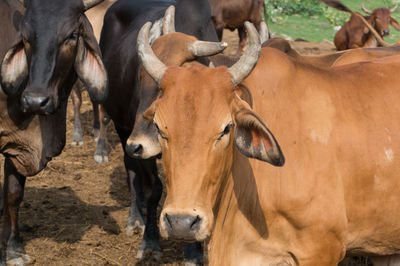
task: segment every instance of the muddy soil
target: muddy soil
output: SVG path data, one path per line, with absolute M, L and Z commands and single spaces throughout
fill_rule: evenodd
M 69 105 L 67 123 L 67 136 L 68 142 L 62 154 L 50 162 L 45 170 L 37 175 L 27 179 L 25 193 L 25 197 L 20 210 L 20 225 L 22 230 L 21 234 L 24 240 L 26 251 L 34 260 L 34 265 L 133 265 L 137 263 L 136 254 L 141 238 L 140 233 L 129 237 L 125 233 L 125 224 L 127 219 L 129 207 L 129 195 L 126 183 L 126 175 L 123 163 L 123 156 L 122 149 L 112 123 L 108 126 L 108 137 L 109 163 L 97 164 L 93 159 L 95 144 L 92 135 L 92 108 L 86 91 L 83 95 L 82 116 L 84 135 L 84 142 L 83 146 L 74 147 L 70 145 L 72 136 L 73 122 L 72 104 Z M 165 265 L 182 265 L 183 257 L 183 249 L 181 244 L 167 241 L 162 242 L 163 253 L 161 261 L 157 262 L 147 257 L 141 264 L 146 265 L 160 264 Z M 333 46 L 328 47 L 326 43 L 314 44 L 301 42 L 299 50 L 303 53 L 310 53 L 317 54 L 333 50 Z M 229 42 L 228 54 L 236 53 L 238 40 L 236 32 L 225 31 L 225 40 Z

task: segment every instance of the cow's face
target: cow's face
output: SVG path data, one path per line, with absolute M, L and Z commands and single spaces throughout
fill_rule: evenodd
M 245 94 L 239 89 L 235 90 L 226 67 L 219 67 L 214 69 L 203 66 L 192 66 L 188 68 L 169 68 L 166 73 L 161 84 L 163 94 L 154 104 L 153 109 L 148 112 L 154 112 L 153 120 L 158 130 L 158 136 L 163 155 L 162 159 L 166 181 L 167 196 L 160 218 L 160 230 L 162 237 L 201 241 L 210 236 L 213 226 L 218 196 L 222 193 L 221 185 L 229 178 L 233 161 L 234 145 L 243 154 L 249 157 L 254 157 L 278 165 L 283 165 L 283 158 L 278 145 L 270 131 L 239 95 Z
M 246 22 L 247 29 L 250 33 L 248 48 L 240 60 L 229 69 L 225 67 L 211 68 L 196 64 L 185 67 L 167 67 L 155 57 L 142 34 L 150 27 L 146 24 L 139 34 L 138 42 L 141 42 L 138 49 L 144 66 L 154 80 L 160 84 L 161 95 L 144 114 L 146 118 L 152 120 L 158 130 L 158 138 L 161 148 L 167 195 L 160 218 L 160 232 L 163 237 L 176 239 L 201 241 L 210 236 L 213 227 L 215 214 L 218 210 L 217 198 L 223 193 L 222 185 L 230 176 L 235 148 L 245 156 L 265 161 L 278 166 L 283 165 L 284 159 L 278 144 L 272 134 L 256 114 L 252 112 L 251 106 L 239 96 L 246 94 L 237 85 L 251 72 L 257 61 L 261 47 L 255 27 Z
M 378 8 L 372 11 L 366 9 L 363 4 L 362 7 L 363 11 L 369 14 L 368 21 L 373 25 L 375 29 L 382 37 L 385 36 L 389 35 L 390 31 L 389 29 L 389 25 L 392 25 L 395 29 L 400 30 L 400 26 L 396 20 L 392 17 L 391 18 L 391 13 L 395 11 L 397 9 L 398 5 L 391 9 L 385 8 Z M 369 32 L 368 28 L 365 28 L 365 32 Z
M 374 10 L 371 16 L 371 20 L 372 20 L 376 30 L 381 36 L 385 36 L 389 35 L 390 31 L 389 29 L 389 25 L 391 21 L 390 10 L 386 8 L 379 8 Z
M 148 120 L 143 117 L 144 113 L 157 98 L 159 94 L 159 90 L 157 84 L 147 72 L 144 68 L 141 68 L 139 76 L 140 96 L 140 100 L 136 116 L 133 130 L 128 140 L 125 148 L 128 155 L 135 158 L 148 159 L 161 154 L 161 147 L 159 143 L 157 129 L 152 121 Z M 226 43 L 212 43 L 199 41 L 194 37 L 177 32 L 173 32 L 162 36 L 155 41 L 152 47 L 156 55 L 168 66 L 180 66 L 186 62 L 194 61 L 199 56 L 209 56 L 220 52 L 226 47 Z M 200 47 L 204 48 L 201 53 L 192 47 Z
M 86 4 L 80 0 L 30 0 L 27 4 L 27 8 L 20 26 L 20 36 L 16 43 L 7 53 L 2 63 L 1 69 L 2 85 L 6 93 L 10 95 L 21 95 L 21 108 L 26 112 L 44 114 L 53 114 L 60 105 L 60 101 L 66 101 L 77 74 L 86 86 L 92 99 L 96 101 L 101 101 L 106 97 L 107 77 L 103 64 L 100 58 L 99 48 L 92 31 L 91 25 L 84 14 Z

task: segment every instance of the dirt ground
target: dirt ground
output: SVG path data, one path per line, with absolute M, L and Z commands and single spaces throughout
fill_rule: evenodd
M 84 146 L 73 148 L 70 144 L 72 136 L 73 122 L 72 104 L 69 105 L 67 124 L 67 144 L 62 154 L 50 162 L 45 170 L 33 177 L 29 177 L 26 184 L 25 197 L 20 210 L 20 224 L 27 253 L 34 259 L 34 265 L 133 265 L 137 263 L 136 252 L 141 239 L 139 234 L 129 237 L 125 233 L 125 224 L 127 219 L 129 206 L 129 196 L 126 184 L 126 177 L 123 161 L 122 149 L 112 124 L 108 127 L 109 153 L 109 163 L 97 164 L 93 159 L 95 143 L 92 137 L 92 109 L 87 93 L 83 93 L 82 116 L 84 135 Z M 181 265 L 183 257 L 182 245 L 164 241 L 162 247 L 164 252 L 160 262 L 164 265 Z M 333 46 L 326 43 L 319 44 L 301 43 L 303 51 L 316 54 L 332 50 Z M 235 33 L 227 31 L 225 37 L 230 45 L 227 53 L 235 53 L 237 48 L 237 38 Z M 157 264 L 155 261 L 145 260 L 142 265 Z

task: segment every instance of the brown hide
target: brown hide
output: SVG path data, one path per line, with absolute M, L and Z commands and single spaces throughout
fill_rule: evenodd
M 262 11 L 263 5 L 262 1 L 258 0 L 245 1 L 243 0 L 209 0 L 212 12 L 212 16 L 214 23 L 217 28 L 221 27 L 224 28 L 235 29 L 243 26 L 245 21 L 249 21 L 253 23 L 258 26 L 262 19 Z
M 262 16 L 262 9 L 264 6 L 263 0 L 209 0 L 211 8 L 212 18 L 213 22 L 220 39 L 221 40 L 223 28 L 227 28 L 233 31 L 233 30 L 238 29 L 239 33 L 240 43 L 240 48 L 243 49 L 245 45 L 245 41 L 246 37 L 244 31 L 244 22 L 247 21 L 252 22 L 256 27 L 259 31 L 259 26 L 263 19 Z
M 263 48 L 260 60 L 250 76 L 243 82 L 251 91 L 254 103 L 253 111 L 265 121 L 278 140 L 286 157 L 285 167 L 277 168 L 260 161 L 246 158 L 233 147 L 233 134 L 229 134 L 220 140 L 216 141 L 225 124 L 235 119 L 238 98 L 233 90 L 228 73 L 224 67 L 213 69 L 197 66 L 185 69 L 176 67 L 168 69 L 161 84 L 164 94 L 158 101 L 154 121 L 159 125 L 167 190 L 167 197 L 163 211 L 171 209 L 183 213 L 187 210 L 194 211 L 203 216 L 204 228 L 208 226 L 214 229 L 208 244 L 208 256 L 210 265 L 337 265 L 347 250 L 348 254 L 367 254 L 386 255 L 396 253 L 400 248 L 400 179 L 396 178 L 400 167 L 400 129 L 397 122 L 400 118 L 400 111 L 397 103 L 400 98 L 400 91 L 395 89 L 400 81 L 400 77 L 394 70 L 400 67 L 400 56 L 367 63 L 361 63 L 329 69 L 323 69 L 298 62 L 273 48 Z

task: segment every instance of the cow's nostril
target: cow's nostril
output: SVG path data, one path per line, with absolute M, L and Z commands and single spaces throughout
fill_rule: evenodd
M 41 107 L 45 107 L 48 103 L 50 99 L 48 96 L 47 98 L 45 98 L 41 99 L 40 106 Z
M 143 151 L 143 146 L 140 144 L 129 144 L 126 146 L 126 150 L 129 156 L 133 157 L 137 157 L 142 155 Z
M 171 231 L 172 229 L 172 223 L 170 219 L 168 214 L 166 213 L 164 216 L 164 221 L 166 224 L 168 228 L 168 231 Z
M 201 219 L 198 215 L 197 215 L 193 222 L 192 223 L 190 227 L 190 228 L 192 231 L 196 231 L 200 229 Z

